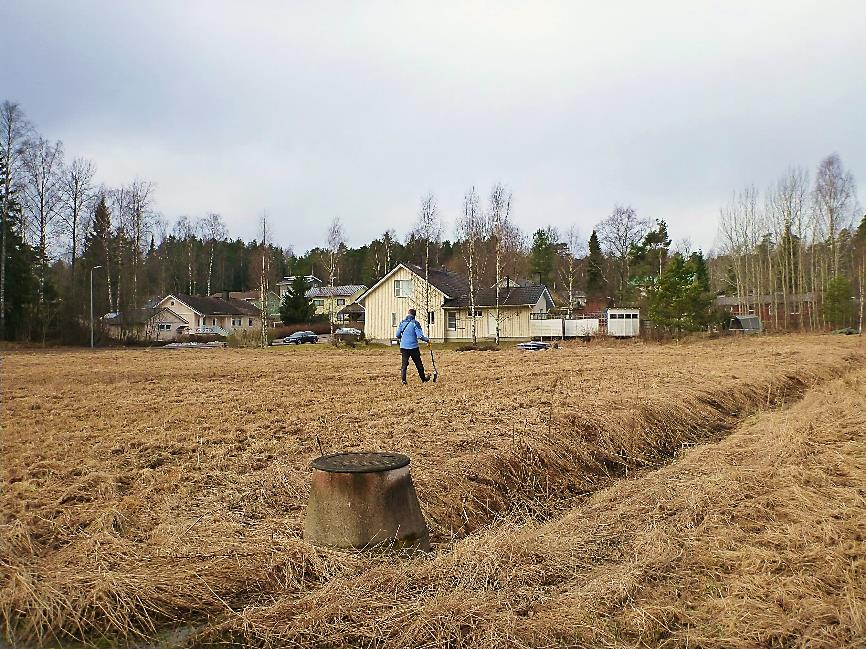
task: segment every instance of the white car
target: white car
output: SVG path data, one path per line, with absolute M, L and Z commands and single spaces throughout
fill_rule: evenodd
M 339 336 L 355 336 L 359 337 L 362 335 L 362 331 L 356 328 L 347 327 L 338 329 L 334 333 L 334 335 Z

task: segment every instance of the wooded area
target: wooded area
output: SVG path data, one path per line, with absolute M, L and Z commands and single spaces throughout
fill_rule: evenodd
M 424 269 L 443 266 L 469 275 L 471 300 L 478 291 L 508 278 L 534 278 L 548 286 L 561 306 L 573 312 L 582 293 L 595 305 L 638 305 L 660 327 L 691 330 L 709 327 L 724 317 L 713 305 L 716 295 L 732 296 L 740 312 L 757 311 L 772 329 L 813 329 L 858 325 L 862 320 L 863 293 L 866 282 L 866 216 L 862 216 L 854 179 L 835 154 L 819 162 L 813 180 L 805 169 L 792 168 L 763 193 L 751 186 L 735 194 L 720 213 L 719 250 L 707 258 L 686 241 L 672 242 L 664 219 L 649 220 L 627 205 L 618 205 L 589 232 L 582 235 L 575 224 L 559 233 L 554 227 L 541 228 L 528 236 L 515 226 L 514 209 L 526 214 L 532 206 L 518 206 L 507 187 L 497 183 L 485 196 L 471 186 L 449 237 L 434 194 L 421 199 L 416 226 L 401 237 L 392 228 L 360 247 L 348 247 L 343 222 L 333 218 L 320 246 L 299 255 L 288 245 L 231 237 L 219 212 L 170 219 L 157 210 L 157 186 L 138 177 L 114 188 L 98 182 L 95 163 L 83 158 L 66 159 L 62 142 L 44 138 L 17 104 L 6 100 L 0 108 L 0 339 L 50 342 L 81 343 L 87 339 L 91 280 L 96 316 L 142 307 L 149 299 L 171 293 L 210 294 L 222 291 L 258 290 L 292 274 L 314 274 L 330 284 L 373 284 L 400 262 L 420 263 Z M 268 230 L 267 216 L 249 215 L 260 220 L 264 237 Z

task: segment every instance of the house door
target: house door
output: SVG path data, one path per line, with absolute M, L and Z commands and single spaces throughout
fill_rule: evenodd
M 487 336 L 491 338 L 496 338 L 496 309 L 487 309 Z M 503 333 L 500 329 L 500 335 Z

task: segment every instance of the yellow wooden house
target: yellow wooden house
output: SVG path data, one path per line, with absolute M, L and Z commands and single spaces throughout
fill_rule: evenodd
M 476 291 L 474 314 L 470 308 L 469 281 L 464 275 L 442 269 L 429 269 L 429 281 L 425 281 L 424 269 L 416 265 L 401 263 L 357 299 L 365 308 L 365 332 L 368 339 L 376 341 L 389 341 L 394 338 L 397 327 L 410 308 L 414 308 L 426 335 L 436 342 L 472 340 L 474 326 L 476 338 L 494 338 L 498 324 L 501 339 L 523 340 L 530 338 L 530 320 L 533 314 L 544 314 L 555 306 L 547 287 L 542 285 L 512 286 L 507 284 L 498 288 L 500 305 L 497 315 L 495 287 Z

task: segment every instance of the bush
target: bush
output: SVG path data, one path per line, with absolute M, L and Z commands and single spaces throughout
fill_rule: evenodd
M 181 334 L 176 337 L 175 342 L 182 342 L 180 343 L 193 342 L 205 343 L 210 342 L 223 342 L 227 340 L 227 337 L 216 334 L 204 334 L 191 333 L 187 334 Z
M 261 347 L 261 331 L 257 329 L 236 329 L 230 333 L 226 340 L 229 347 L 235 348 L 248 347 Z
M 283 338 L 299 331 L 311 331 L 317 335 L 321 335 L 330 333 L 330 324 L 326 321 L 315 321 L 307 323 L 301 323 L 279 326 L 268 331 L 273 333 L 268 337 L 275 338 Z

